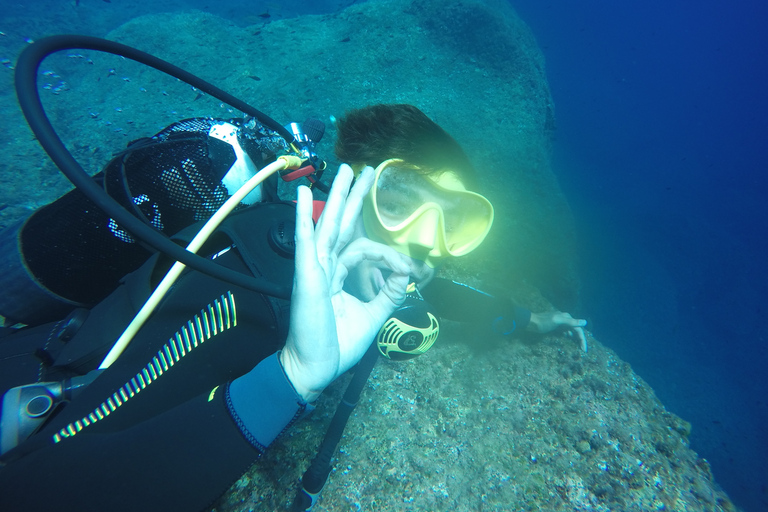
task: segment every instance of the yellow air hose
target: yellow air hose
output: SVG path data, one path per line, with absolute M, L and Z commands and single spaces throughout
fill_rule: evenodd
M 301 167 L 302 159 L 293 155 L 282 155 L 274 162 L 263 168 L 249 180 L 234 194 L 228 199 L 206 223 L 186 248 L 189 252 L 196 253 L 208 238 L 232 210 L 255 188 L 271 175 L 285 169 L 297 169 Z M 155 309 L 158 304 L 179 276 L 185 267 L 182 263 L 176 262 L 167 273 L 163 279 L 120 337 L 100 365 L 98 369 L 106 369 L 119 357 Z

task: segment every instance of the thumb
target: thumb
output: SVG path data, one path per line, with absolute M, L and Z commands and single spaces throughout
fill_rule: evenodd
M 406 291 L 409 281 L 409 275 L 405 274 L 401 274 L 393 272 L 388 278 L 375 298 L 368 303 L 370 313 L 377 323 L 383 323 L 394 312 L 396 308 L 403 304 L 405 299 Z

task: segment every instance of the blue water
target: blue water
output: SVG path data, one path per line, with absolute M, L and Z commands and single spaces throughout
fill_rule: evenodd
M 766 403 L 768 356 L 767 306 L 768 192 L 768 59 L 768 2 L 726 0 L 617 2 L 610 0 L 559 1 L 512 0 L 512 4 L 532 29 L 545 54 L 558 124 L 554 166 L 576 215 L 581 245 L 582 313 L 590 318 L 592 331 L 628 361 L 649 382 L 669 409 L 693 423 L 692 447 L 711 463 L 716 478 L 737 504 L 750 511 L 768 510 L 768 407 Z

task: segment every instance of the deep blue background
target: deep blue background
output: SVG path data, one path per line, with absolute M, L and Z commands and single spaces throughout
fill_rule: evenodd
M 716 478 L 736 503 L 751 512 L 768 510 L 768 441 L 766 393 L 768 389 L 767 309 L 768 165 L 768 3 L 754 0 L 734 2 L 724 0 L 617 2 L 610 0 L 556 1 L 510 0 L 532 29 L 546 57 L 558 124 L 554 166 L 575 213 L 581 242 L 582 310 L 597 337 L 619 353 L 650 384 L 668 408 L 693 424 L 692 447 L 711 463 Z

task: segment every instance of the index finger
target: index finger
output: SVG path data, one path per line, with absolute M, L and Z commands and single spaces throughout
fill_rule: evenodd
M 360 174 L 356 179 L 346 199 L 346 204 L 340 224 L 340 230 L 338 242 L 339 249 L 347 244 L 354 235 L 354 226 L 361 212 L 364 198 L 368 193 L 374 181 L 374 171 L 370 166 L 364 168 Z
M 326 247 L 329 252 L 334 249 L 339 235 L 341 220 L 345 209 L 346 199 L 349 193 L 351 182 L 353 178 L 353 172 L 351 168 L 345 164 L 342 164 L 334 180 L 325 206 L 318 222 L 316 230 L 318 240 L 318 246 Z

